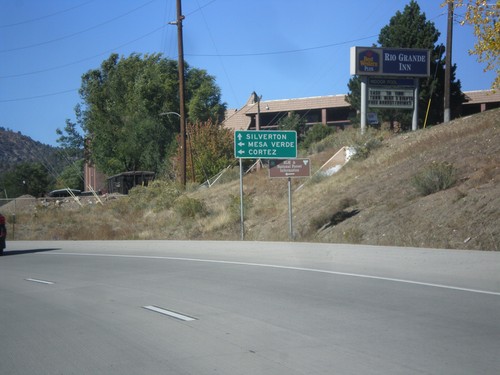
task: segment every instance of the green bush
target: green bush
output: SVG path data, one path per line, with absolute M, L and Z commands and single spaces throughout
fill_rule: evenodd
M 329 148 L 339 148 L 345 146 L 353 147 L 356 151 L 356 154 L 353 158 L 358 160 L 367 158 L 372 150 L 376 149 L 382 145 L 382 140 L 386 137 L 386 133 L 370 128 L 362 135 L 359 129 L 347 129 L 343 131 L 335 132 L 318 142 L 312 144 L 309 148 L 310 153 L 320 152 Z
M 240 196 L 231 194 L 228 209 L 231 220 L 235 221 L 239 221 L 241 218 L 241 203 Z M 252 201 L 250 196 L 245 196 L 243 202 L 243 208 L 244 218 L 248 217 L 248 212 L 252 205 Z
M 206 216 L 208 212 L 204 203 L 197 199 L 188 197 L 187 196 L 183 196 L 175 201 L 174 209 L 177 213 L 181 215 L 181 217 L 186 219 L 189 218 L 194 218 L 197 216 Z
M 151 181 L 147 187 L 143 186 L 137 186 L 129 191 L 130 203 L 134 208 L 148 208 L 146 207 L 154 208 L 155 211 L 171 208 L 177 198 L 183 193 L 177 184 L 169 181 L 159 180 Z
M 375 149 L 380 147 L 382 143 L 380 139 L 376 138 L 369 138 L 364 142 L 356 143 L 352 146 L 355 150 L 356 152 L 354 156 L 353 157 L 354 160 L 361 160 L 365 159 L 370 155 L 371 151 Z
M 332 129 L 320 123 L 313 125 L 313 127 L 307 132 L 305 137 L 300 146 L 307 149 L 314 143 L 318 142 L 322 140 L 332 133 Z
M 456 169 L 453 165 L 446 162 L 436 163 L 438 162 L 433 162 L 433 163 L 419 171 L 412 179 L 412 184 L 419 193 L 423 196 L 429 195 L 439 191 L 444 190 L 454 185 L 457 180 L 457 173 Z

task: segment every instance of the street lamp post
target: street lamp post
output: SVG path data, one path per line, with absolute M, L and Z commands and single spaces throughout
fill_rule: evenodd
M 179 113 L 175 112 L 163 112 L 159 114 L 161 115 L 160 116 L 176 115 L 177 116 L 180 118 L 181 117 Z

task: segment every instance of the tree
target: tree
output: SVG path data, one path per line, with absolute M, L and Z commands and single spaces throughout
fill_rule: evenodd
M 128 57 L 119 58 L 117 54 L 113 54 L 102 63 L 100 68 L 89 71 L 83 75 L 80 93 L 83 103 L 77 117 L 88 139 L 88 145 L 91 161 L 100 170 L 108 174 L 116 174 L 124 171 L 145 170 L 157 172 L 161 169 L 171 145 L 179 132 L 179 118 L 172 116 L 162 116 L 163 113 L 175 111 L 179 106 L 177 62 L 163 57 L 159 54 L 145 55 L 133 54 Z M 189 100 L 193 98 L 196 102 L 192 109 L 194 118 L 208 118 L 225 110 L 224 104 L 220 103 L 220 94 L 213 78 L 204 71 L 189 67 L 186 63 L 186 87 L 187 109 L 191 110 Z
M 473 49 L 469 51 L 469 54 L 473 54 L 478 56 L 478 61 L 487 63 L 485 71 L 496 71 L 496 76 L 492 84 L 492 89 L 500 89 L 500 22 L 499 18 L 500 12 L 500 2 L 492 0 L 448 0 L 441 5 L 445 6 L 450 2 L 454 3 L 454 7 L 465 7 L 466 10 L 464 19 L 459 23 L 462 25 L 467 24 L 473 26 L 475 35 L 477 39 Z
M 294 112 L 290 112 L 287 116 L 282 117 L 278 122 L 278 128 L 281 130 L 291 130 L 297 132 L 298 138 L 305 130 L 305 119 L 298 114 Z
M 60 146 L 64 148 L 66 152 L 72 156 L 80 158 L 84 156 L 83 155 L 84 137 L 78 132 L 77 128 L 77 124 L 72 122 L 67 118 L 65 128 L 62 130 L 58 128 L 56 130 L 56 134 L 60 136 L 56 141 Z M 76 111 L 79 111 L 79 107 L 77 107 Z
M 301 148 L 307 149 L 313 144 L 320 141 L 325 138 L 333 132 L 333 129 L 321 123 L 313 124 L 313 127 L 309 130 L 307 132 L 303 141 L 302 140 Z
M 27 194 L 37 197 L 42 196 L 53 188 L 53 182 L 50 178 L 47 170 L 41 163 L 25 163 L 18 165 L 12 170 L 4 174 L 3 181 L 3 186 L 9 197 L 16 197 Z
M 229 129 L 225 128 L 218 124 L 212 123 L 210 120 L 206 122 L 189 123 L 187 127 L 188 140 L 187 145 L 187 178 L 197 182 L 203 182 L 214 176 L 222 170 L 230 165 L 234 162 L 234 147 L 233 132 Z
M 430 56 L 431 64 L 431 76 L 425 79 L 420 79 L 419 94 L 420 99 L 418 103 L 421 123 L 423 122 L 429 99 L 432 103 L 428 118 L 428 123 L 442 123 L 444 112 L 443 104 L 444 90 L 444 73 L 445 61 L 444 56 L 445 48 L 443 44 L 436 45 L 440 35 L 433 22 L 427 21 L 425 13 L 421 13 L 418 3 L 412 0 L 402 12 L 398 11 L 390 20 L 389 24 L 382 28 L 379 35 L 378 43 L 381 47 L 392 48 L 415 48 L 431 50 Z M 461 105 L 466 100 L 461 90 L 461 82 L 455 80 L 456 64 L 451 69 L 451 105 L 452 117 L 458 117 Z M 412 114 L 408 111 L 387 109 L 377 111 L 382 119 L 391 123 L 396 121 L 402 124 L 403 128 L 410 128 Z M 350 91 L 346 99 L 356 109 L 360 110 L 360 86 L 359 77 L 352 77 L 347 85 Z
M 187 107 L 189 119 L 192 123 L 205 122 L 209 121 L 215 124 L 220 123 L 223 119 L 226 108 L 224 104 L 221 103 L 221 91 L 215 82 L 215 78 L 207 74 L 206 70 L 192 69 L 188 71 L 186 79 L 186 85 L 188 94 L 187 99 L 188 102 Z
M 67 166 L 59 175 L 56 179 L 54 188 L 57 189 L 69 188 L 73 189 L 84 190 L 83 172 L 84 164 L 84 159 L 79 159 Z

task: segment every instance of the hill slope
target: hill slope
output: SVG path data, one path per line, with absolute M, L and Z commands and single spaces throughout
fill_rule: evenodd
M 361 243 L 380 245 L 395 245 L 448 248 L 466 248 L 500 250 L 500 112 L 496 110 L 455 121 L 449 124 L 391 139 L 379 150 L 364 162 L 346 173 L 343 193 L 346 197 L 356 199 L 359 214 L 335 227 L 317 234 L 319 240 L 329 242 L 357 239 Z M 422 197 L 417 192 L 411 182 L 415 173 L 432 164 L 444 162 L 453 165 L 457 170 L 457 182 L 452 188 Z
M 58 160 L 58 149 L 54 147 L 35 141 L 31 138 L 22 134 L 1 128 L 0 129 L 0 176 L 2 174 L 16 165 L 24 163 L 41 162 L 52 165 L 59 171 L 61 164 Z
M 296 239 L 305 241 L 361 243 L 366 244 L 448 248 L 500 250 L 500 110 L 494 110 L 457 120 L 448 124 L 389 138 L 365 160 L 349 162 L 339 173 L 314 184 L 310 184 L 293 195 L 293 220 Z M 245 183 L 246 193 L 253 197 L 253 206 L 248 218 L 246 238 L 258 240 L 278 239 L 288 240 L 288 222 L 286 182 L 270 182 L 265 175 L 260 183 Z M 450 162 L 457 170 L 457 183 L 449 189 L 422 197 L 412 185 L 412 176 L 431 163 Z M 217 200 L 213 196 L 206 201 Z
M 389 136 L 363 160 L 350 162 L 338 173 L 330 177 L 313 178 L 301 189 L 293 192 L 293 221 L 295 241 L 337 242 L 441 248 L 500 250 L 500 110 L 491 110 L 480 114 L 453 121 L 448 124 L 415 132 Z M 152 194 L 153 188 L 143 188 L 138 193 L 119 200 L 108 200 L 103 206 L 91 204 L 72 210 L 65 210 L 70 204 L 38 206 L 36 214 L 32 210 L 18 216 L 17 239 L 240 239 L 239 210 L 239 183 L 238 179 L 206 189 L 201 189 L 179 196 L 173 193 L 171 188 L 160 190 L 161 184 L 154 189 L 164 192 L 155 198 Z M 286 179 L 269 179 L 267 169 L 245 176 L 244 184 L 246 211 L 245 240 L 289 240 L 288 227 L 288 200 Z M 412 185 L 412 177 L 429 164 L 442 162 L 452 164 L 457 169 L 457 183 L 449 189 L 422 197 Z M 310 155 L 314 171 L 336 150 L 333 146 L 319 154 Z M 333 135 L 337 140 L 350 134 L 346 131 Z M 294 190 L 303 181 L 293 181 Z

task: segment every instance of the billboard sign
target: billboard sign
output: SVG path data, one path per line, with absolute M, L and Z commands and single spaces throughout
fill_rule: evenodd
M 430 75 L 430 50 L 424 49 L 381 48 L 361 47 L 351 47 L 351 75 L 358 75 L 400 76 L 415 77 L 426 77 Z
M 379 87 L 377 88 L 368 87 L 368 106 L 372 108 L 394 108 L 409 109 L 413 108 L 414 98 L 414 89 L 395 89 Z

